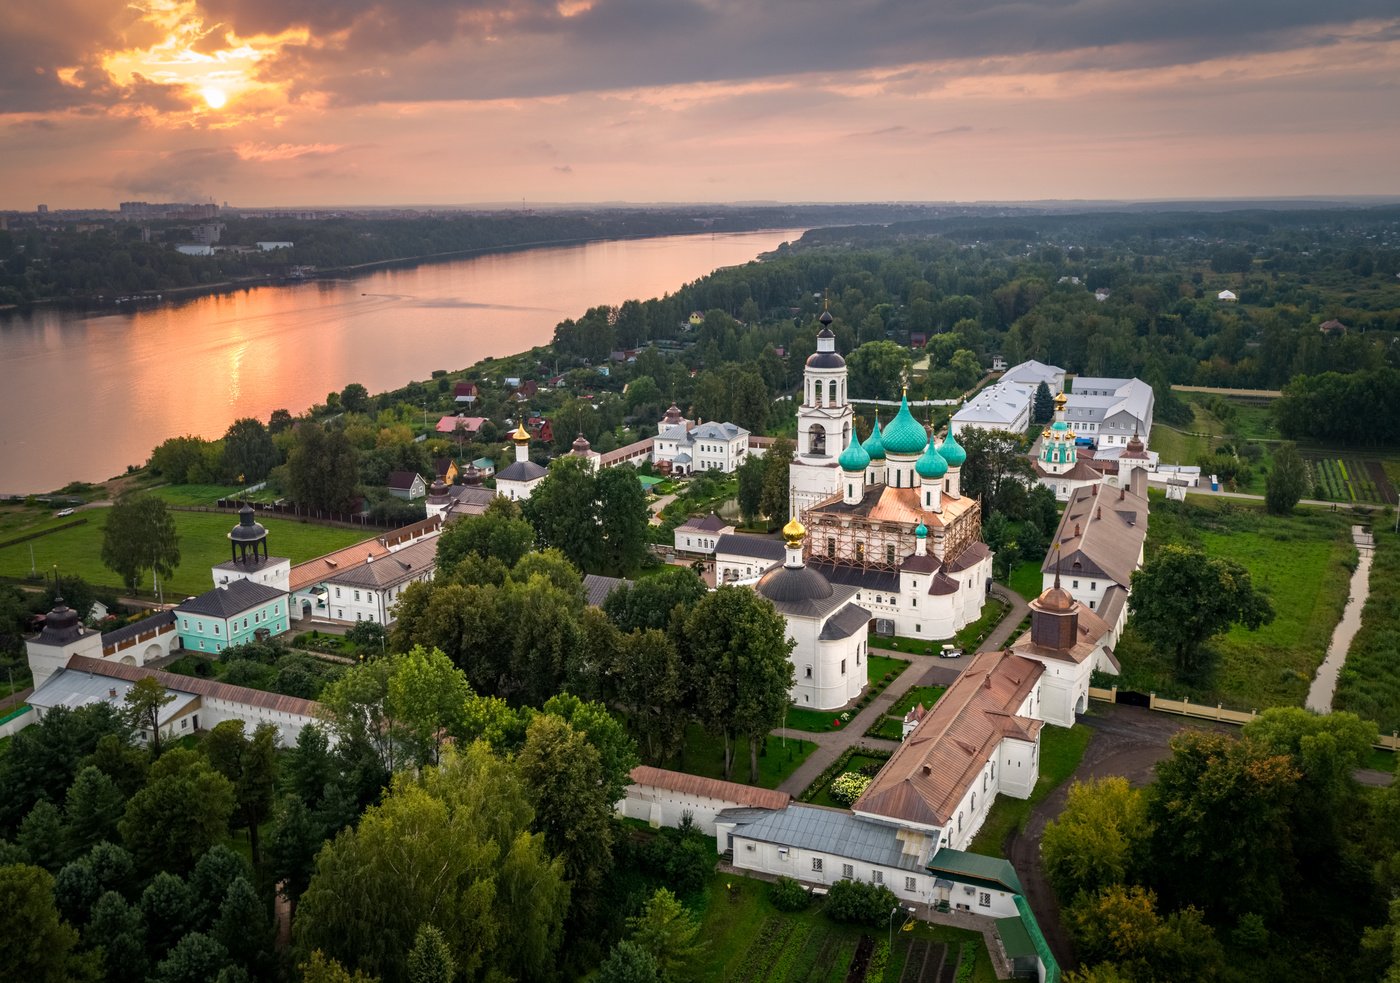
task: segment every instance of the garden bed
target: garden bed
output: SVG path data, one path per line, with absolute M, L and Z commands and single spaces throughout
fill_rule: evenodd
M 903 718 L 917 705 L 922 703 L 926 710 L 931 709 L 947 688 L 940 686 L 917 686 L 911 688 L 888 710 L 886 714 L 866 731 L 864 736 L 898 741 L 903 739 Z

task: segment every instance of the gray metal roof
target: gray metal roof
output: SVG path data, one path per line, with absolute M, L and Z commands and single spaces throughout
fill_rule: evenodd
M 547 469 L 529 460 L 514 462 L 495 473 L 496 481 L 516 481 L 523 482 L 543 478 L 547 473 Z
M 850 637 L 867 625 L 873 615 L 865 609 L 852 603 L 846 605 L 826 622 L 820 635 L 820 640 L 831 640 Z
M 245 579 L 238 579 L 196 597 L 177 606 L 177 612 L 228 619 L 278 598 L 287 598 L 285 592 Z
M 417 542 L 385 555 L 369 558 L 363 563 L 338 572 L 326 578 L 326 582 L 345 586 L 381 589 L 391 587 L 417 577 L 434 568 L 437 548 L 437 537 Z
M 632 581 L 621 578 L 610 577 L 601 575 L 588 574 L 583 577 L 583 586 L 586 598 L 586 602 L 589 606 L 600 607 L 612 591 L 625 584 L 630 585 Z
M 728 441 L 748 434 L 748 431 L 732 423 L 717 423 L 712 421 L 696 425 L 689 432 L 689 437 L 692 442 L 698 440 L 715 440 Z
M 851 815 L 847 812 L 799 804 L 794 804 L 736 830 L 734 836 L 796 849 L 813 850 L 882 866 L 922 872 L 936 845 L 936 834 L 911 834 L 898 826 Z M 905 843 L 915 848 L 916 852 L 905 853 Z
M 1016 422 L 1023 413 L 1028 412 L 1029 402 L 1024 390 L 1011 384 L 998 383 L 983 390 L 959 409 L 952 417 L 952 423 L 962 426 L 989 423 L 1001 424 L 1004 428 Z
M 58 706 L 74 709 L 103 702 L 122 708 L 127 693 L 135 683 L 131 681 L 65 668 L 53 674 L 27 699 L 29 704 L 45 710 Z M 199 698 L 196 694 L 176 691 L 167 688 L 166 692 L 176 698 L 160 708 L 158 721 L 161 725 L 183 714 L 190 705 Z
M 102 641 L 104 646 L 116 645 L 130 638 L 134 638 L 147 631 L 151 631 L 167 624 L 174 624 L 176 617 L 173 609 L 157 613 L 133 623 L 102 634 Z
M 715 554 L 726 554 L 767 560 L 782 561 L 785 557 L 785 549 L 783 543 L 778 540 L 735 533 L 722 535 L 716 540 Z

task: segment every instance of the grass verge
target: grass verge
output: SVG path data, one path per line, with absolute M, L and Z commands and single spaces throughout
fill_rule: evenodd
M 1047 724 L 1042 730 L 1038 781 L 1030 797 L 1022 800 L 999 794 L 981 828 L 969 848 L 970 852 L 997 857 L 1005 857 L 1005 843 L 1012 833 L 1020 830 L 1034 808 L 1070 777 L 1082 758 L 1093 733 L 1089 727 L 1063 728 Z
M 903 736 L 903 719 L 915 706 L 921 703 L 926 710 L 932 707 L 946 690 L 944 686 L 919 686 L 910 688 L 890 709 L 884 716 L 867 730 L 864 736 L 899 741 Z
M 768 735 L 758 757 L 759 779 L 756 783 L 749 781 L 749 751 L 746 743 L 736 745 L 734 752 L 734 765 L 729 780 L 743 784 L 754 784 L 766 788 L 775 788 L 797 769 L 817 747 L 813 742 L 797 738 Z M 692 724 L 686 729 L 686 744 L 684 752 L 664 767 L 691 774 L 724 780 L 723 741 L 708 734 L 698 725 Z

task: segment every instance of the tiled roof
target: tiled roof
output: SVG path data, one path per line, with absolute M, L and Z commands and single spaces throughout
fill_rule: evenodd
M 649 786 L 734 803 L 738 805 L 774 809 L 782 809 L 790 803 L 792 797 L 787 793 L 642 765 L 632 769 L 630 776 L 633 784 Z
M 326 582 L 344 586 L 383 589 L 395 586 L 421 575 L 424 571 L 433 569 L 438 545 L 438 537 L 432 537 L 349 568 L 342 569 L 326 578 Z
M 219 682 L 212 680 L 127 665 L 106 660 L 75 656 L 68 661 L 67 670 L 133 682 L 151 676 L 168 689 L 178 692 L 193 693 L 208 697 L 312 718 L 318 714 L 319 704 L 313 701 Z
M 794 804 L 734 830 L 736 836 L 795 849 L 817 851 L 876 865 L 913 871 L 922 871 L 938 841 L 937 834 L 919 834 L 888 823 L 852 815 L 842 810 L 799 804 Z
M 392 531 L 379 538 L 366 540 L 294 566 L 290 571 L 289 588 L 294 592 L 324 581 L 336 573 L 364 563 L 371 554 L 378 559 L 389 554 L 391 547 L 435 534 L 441 527 L 442 521 L 440 516 L 432 516 L 427 519 Z
M 1037 656 L 1064 662 L 1081 663 L 1091 656 L 1100 645 L 1106 645 L 1106 637 L 1110 631 L 1109 625 L 1085 604 L 1075 601 L 1074 608 L 1077 626 L 1073 645 L 1068 649 L 1059 649 L 1038 645 L 1032 641 L 1032 632 L 1029 628 L 1011 644 L 1011 650 L 1018 655 Z
M 177 606 L 177 612 L 227 619 L 256 607 L 287 595 L 280 590 L 245 579 L 237 579 L 226 585 L 217 587 Z
M 831 513 L 843 517 L 857 516 L 880 522 L 894 521 L 908 524 L 911 528 L 922 522 L 931 529 L 949 525 L 977 504 L 971 497 L 944 495 L 941 499 L 942 512 L 924 512 L 921 507 L 919 488 L 897 488 L 887 485 L 875 484 L 864 486 L 861 501 L 855 504 L 846 504 L 840 494 L 818 503 L 807 511 L 813 518 L 808 523 L 810 528 L 816 520 L 814 513 Z
M 1042 722 L 1014 715 L 1045 671 L 1042 664 L 1002 651 L 978 653 L 923 719 L 852 807 L 857 812 L 932 826 L 946 825 L 971 785 L 1005 736 L 1034 741 Z
M 1053 541 L 1059 545 L 1059 565 L 1064 576 L 1107 578 L 1124 587 L 1128 587 L 1143 547 L 1148 528 L 1148 504 L 1145 499 L 1123 488 L 1116 489 L 1100 485 L 1090 485 L 1073 491 Z M 1054 573 L 1056 566 L 1056 552 L 1052 548 L 1042 565 L 1042 573 Z

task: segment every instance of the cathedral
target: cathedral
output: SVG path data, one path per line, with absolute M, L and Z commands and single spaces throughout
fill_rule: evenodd
M 844 358 L 836 352 L 830 314 L 824 313 L 815 353 L 807 360 L 802 403 L 798 416 L 798 443 L 789 479 L 793 509 L 806 527 L 807 565 L 834 584 L 856 588 L 855 601 L 870 612 L 876 633 L 934 640 L 947 639 L 979 617 L 992 576 L 992 554 L 980 538 L 980 501 L 961 495 L 960 472 L 967 456 L 951 431 L 942 443 L 911 415 L 906 395 L 896 415 L 882 428 L 878 420 L 864 443 L 855 429 Z

